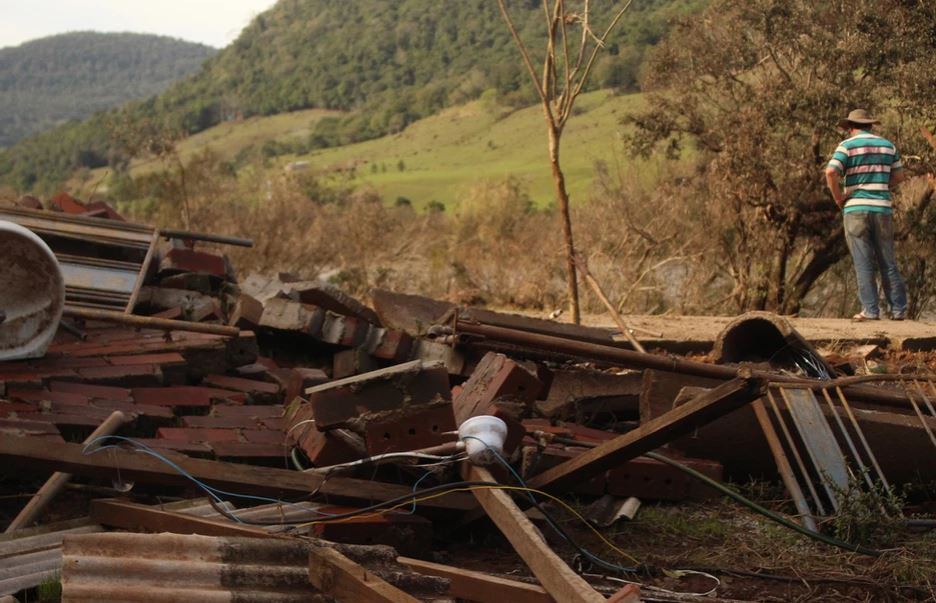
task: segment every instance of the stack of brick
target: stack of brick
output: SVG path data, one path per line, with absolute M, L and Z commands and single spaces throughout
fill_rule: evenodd
M 455 429 L 448 372 L 443 365 L 417 360 L 316 386 L 306 390 L 306 399 L 297 399 L 287 408 L 285 425 L 288 443 L 298 446 L 315 466 L 328 466 L 371 455 L 420 449 L 439 445 L 453 440 L 451 433 Z

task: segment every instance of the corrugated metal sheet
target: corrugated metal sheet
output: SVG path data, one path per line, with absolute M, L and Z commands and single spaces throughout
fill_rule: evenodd
M 66 303 L 71 306 L 131 311 L 152 256 L 158 232 L 152 227 L 113 220 L 18 208 L 0 208 L 0 219 L 18 224 L 31 230 L 47 243 L 58 259 L 64 280 Z
M 21 590 L 37 586 L 46 580 L 60 575 L 62 564 L 62 553 L 61 546 L 65 535 L 93 533 L 104 531 L 101 526 L 84 519 L 65 523 L 24 530 L 0 536 L 0 595 L 14 594 Z
M 223 538 L 192 535 L 109 533 L 70 536 L 65 539 L 62 577 L 63 603 L 108 602 L 148 603 L 203 602 L 284 603 L 319 602 L 329 600 L 315 592 L 308 580 L 308 546 L 303 541 L 280 539 Z

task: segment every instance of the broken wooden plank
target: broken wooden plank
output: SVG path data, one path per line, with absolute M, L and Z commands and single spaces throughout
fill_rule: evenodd
M 542 473 L 529 482 L 531 487 L 541 489 L 566 489 L 640 455 L 655 449 L 671 440 L 753 401 L 765 393 L 767 384 L 765 380 L 752 377 L 749 371 L 741 369 L 738 377 L 706 392 L 691 401 L 648 422 L 636 429 L 606 442 L 580 455 Z
M 555 599 L 541 586 L 503 578 L 483 573 L 406 557 L 401 557 L 397 560 L 420 574 L 442 577 L 450 580 L 449 595 L 461 599 L 482 603 L 502 603 L 507 600 L 513 603 L 557 603 Z
M 100 499 L 90 501 L 90 515 L 93 520 L 103 525 L 133 531 L 144 531 L 158 533 L 166 532 L 180 534 L 196 534 L 206 536 L 233 536 L 267 538 L 276 537 L 260 527 L 238 524 L 231 521 L 217 520 L 149 506 L 117 499 Z
M 193 477 L 223 489 L 254 493 L 266 493 L 278 496 L 283 494 L 316 492 L 366 501 L 381 501 L 411 494 L 412 490 L 407 486 L 350 478 L 331 477 L 326 479 L 318 474 L 185 457 L 172 456 L 173 463 Z M 162 461 L 143 453 L 121 448 L 113 448 L 94 454 L 86 454 L 82 444 L 52 443 L 27 437 L 0 437 L 0 462 L 66 472 L 82 475 L 113 477 L 119 473 L 123 479 L 142 482 L 179 484 L 191 482 L 175 469 Z M 474 501 L 469 494 L 455 493 L 446 496 L 424 501 L 422 505 L 463 511 L 475 508 Z
M 572 570 L 548 545 L 539 534 L 538 530 L 505 491 L 494 489 L 475 489 L 473 494 L 495 524 L 509 541 L 517 553 L 525 562 L 549 594 L 558 601 L 565 603 L 596 603 L 605 601 L 605 597 L 593 589 L 590 584 Z M 467 471 L 469 481 L 496 482 L 490 471 L 482 467 L 470 466 Z
M 372 572 L 361 566 L 336 550 L 329 548 L 319 547 L 310 549 L 309 558 L 309 581 L 321 592 L 343 602 L 362 601 L 377 603 L 419 603 L 419 599 L 413 597 L 383 580 Z

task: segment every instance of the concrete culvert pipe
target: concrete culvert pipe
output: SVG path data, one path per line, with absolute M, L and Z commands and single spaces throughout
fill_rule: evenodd
M 17 224 L 0 220 L 0 360 L 31 358 L 43 356 L 59 325 L 65 302 L 65 289 L 63 277 L 57 259 L 46 243 L 31 231 Z

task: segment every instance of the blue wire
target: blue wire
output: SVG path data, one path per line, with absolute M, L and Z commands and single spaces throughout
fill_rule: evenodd
M 545 518 L 554 531 L 568 543 L 580 551 L 583 555 L 594 563 L 608 569 L 624 573 L 633 573 L 639 570 L 633 568 L 629 568 L 605 561 L 593 553 L 583 547 L 572 542 L 559 528 L 551 517 L 544 513 Z M 490 446 L 481 439 L 474 436 L 465 436 L 461 439 L 473 439 L 482 443 L 513 476 L 523 488 L 529 488 L 523 479 L 498 451 Z M 527 491 L 526 493 L 530 500 L 536 505 L 537 501 L 532 492 Z
M 161 461 L 194 483 L 217 502 L 222 503 L 226 502 L 220 495 L 236 498 L 281 504 L 299 507 L 305 511 L 309 511 L 327 517 L 331 517 L 335 515 L 314 509 L 310 509 L 300 504 L 266 497 L 229 492 L 208 485 L 195 477 L 171 460 L 142 442 L 122 436 L 111 435 L 98 437 L 86 444 L 83 450 L 83 454 L 88 455 L 112 448 L 120 448 L 115 444 L 99 446 L 93 450 L 88 450 L 91 446 L 102 440 L 111 439 L 126 442 L 138 448 L 142 452 Z M 239 522 L 243 523 L 234 512 L 230 512 L 231 516 Z

